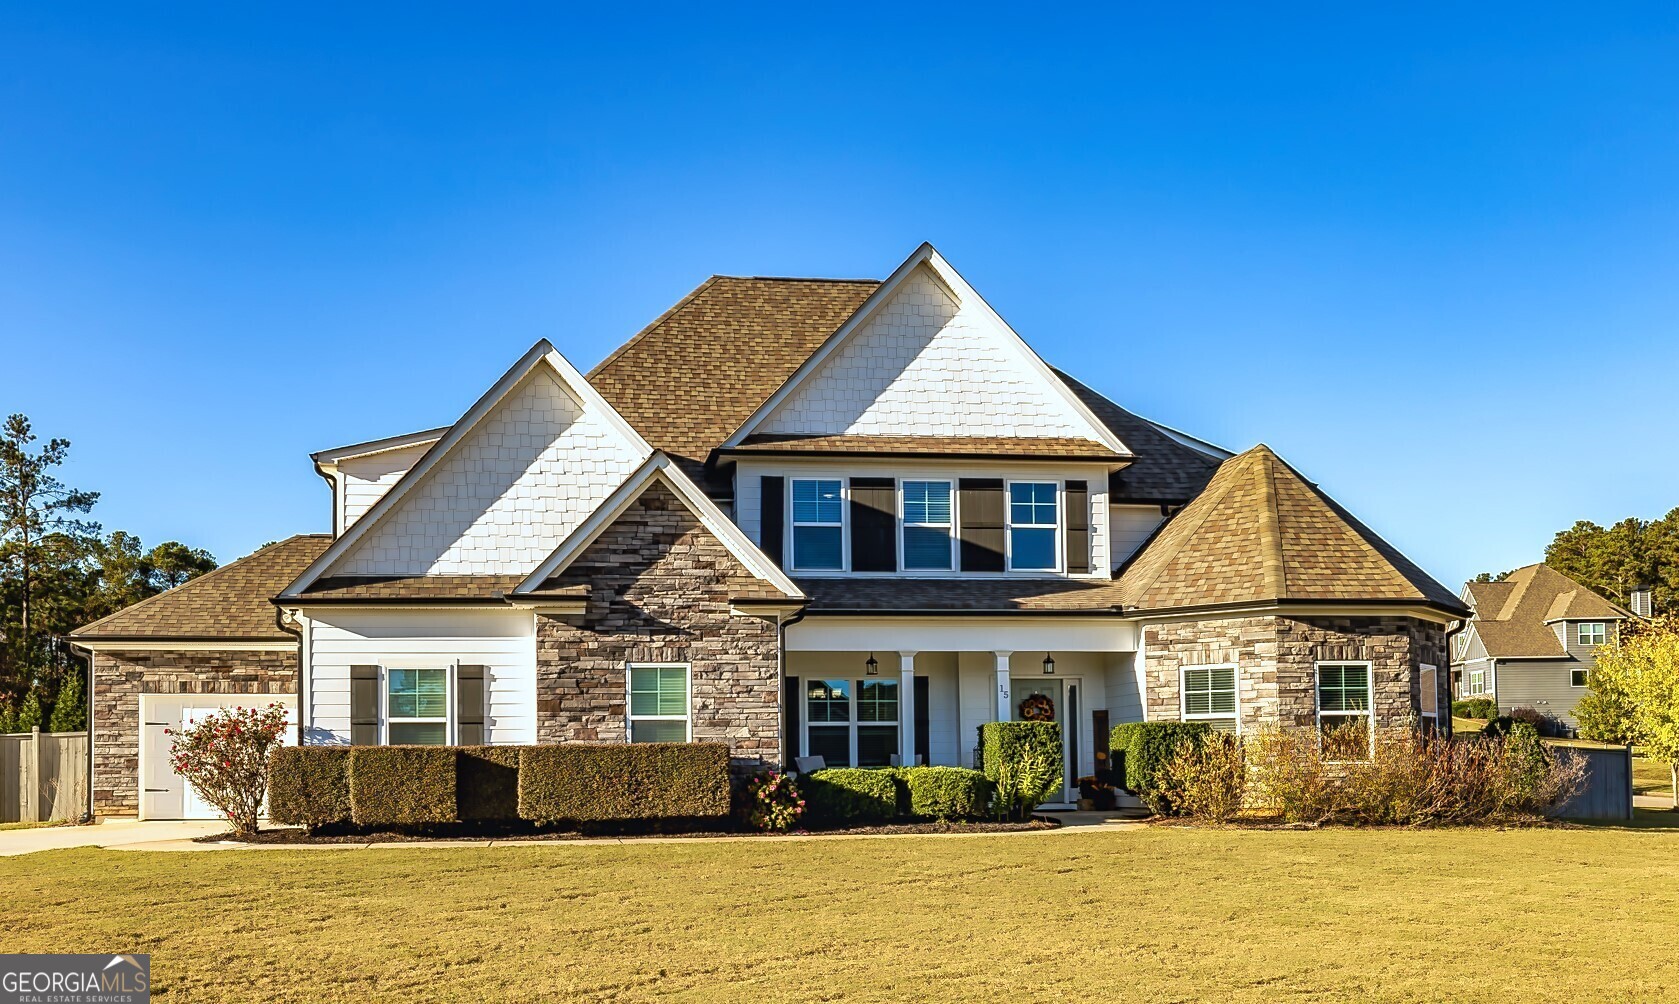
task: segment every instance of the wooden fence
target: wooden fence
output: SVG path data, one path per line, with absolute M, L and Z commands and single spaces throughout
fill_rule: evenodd
M 88 809 L 88 732 L 42 733 L 38 729 L 28 733 L 0 735 L 0 822 L 30 822 L 79 819 Z
M 1556 814 L 1562 818 L 1573 819 L 1626 820 L 1633 818 L 1632 752 L 1630 747 L 1587 743 L 1578 741 L 1548 741 L 1553 748 L 1570 752 L 1584 758 L 1586 769 L 1585 783 L 1581 791 L 1558 808 Z

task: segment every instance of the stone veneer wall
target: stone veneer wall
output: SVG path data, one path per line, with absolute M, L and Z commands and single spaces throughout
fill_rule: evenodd
M 139 747 L 140 741 L 139 694 L 296 694 L 298 689 L 298 653 L 293 651 L 99 651 L 93 656 L 95 693 L 91 702 L 94 732 L 93 785 L 95 810 L 98 815 L 125 816 L 139 814 Z
M 1244 731 L 1270 725 L 1313 727 L 1316 722 L 1316 663 L 1326 661 L 1368 661 L 1372 663 L 1374 716 L 1378 729 L 1404 726 L 1421 708 L 1419 665 L 1435 665 L 1440 727 L 1450 729 L 1449 690 L 1444 629 L 1438 625 L 1408 617 L 1322 617 L 1252 616 L 1248 617 L 1150 623 L 1143 626 L 1148 719 L 1173 721 L 1180 716 L 1179 669 L 1192 666 L 1234 663 L 1238 668 L 1238 703 Z
M 765 589 L 670 491 L 655 483 L 561 575 L 560 584 L 588 583 L 592 588 L 586 613 L 581 618 L 540 615 L 537 622 L 537 738 L 540 743 L 575 741 L 624 741 L 627 736 L 627 663 L 681 663 L 690 665 L 692 739 L 730 743 L 738 771 L 779 764 L 779 641 L 776 623 L 759 618 L 730 615 L 729 596 Z

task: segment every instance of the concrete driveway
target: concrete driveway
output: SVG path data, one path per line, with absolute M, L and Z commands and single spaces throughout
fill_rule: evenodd
M 167 841 L 180 841 L 227 831 L 226 821 L 157 821 L 113 820 L 85 826 L 72 825 L 30 828 L 0 831 L 0 856 L 20 855 L 38 851 L 87 846 L 108 848 Z

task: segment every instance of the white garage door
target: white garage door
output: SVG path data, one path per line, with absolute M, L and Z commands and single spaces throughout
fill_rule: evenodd
M 296 700 L 295 695 L 202 695 L 144 694 L 139 697 L 142 728 L 139 769 L 140 777 L 140 819 L 211 819 L 219 817 L 219 812 L 203 803 L 189 785 L 171 769 L 169 752 L 172 738 L 167 732 L 177 731 L 225 708 L 248 707 L 261 708 L 277 702 L 287 707 L 287 719 L 294 727 L 287 730 L 284 741 L 287 745 L 295 744 Z

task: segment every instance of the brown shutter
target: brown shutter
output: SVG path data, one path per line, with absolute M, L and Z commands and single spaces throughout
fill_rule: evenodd
M 457 702 L 457 729 L 458 745 L 467 746 L 482 745 L 484 741 L 485 707 L 485 694 L 487 667 L 480 665 L 462 665 L 457 668 L 456 680 Z
M 1004 485 L 1001 479 L 964 478 L 959 481 L 958 497 L 961 567 L 962 571 L 999 572 L 1005 570 L 1004 525 L 1005 518 Z
M 352 665 L 350 669 L 350 703 L 351 745 L 369 746 L 378 744 L 378 688 L 379 668 L 375 665 Z
M 857 572 L 895 572 L 897 568 L 896 537 L 896 486 L 893 478 L 853 477 L 850 482 L 851 536 L 851 570 Z
M 1069 480 L 1065 482 L 1066 512 L 1065 556 L 1068 573 L 1086 573 L 1090 571 L 1090 514 L 1088 484 L 1082 480 Z
M 760 527 L 760 548 L 779 566 L 784 565 L 784 478 L 777 476 L 762 476 L 761 482 Z

